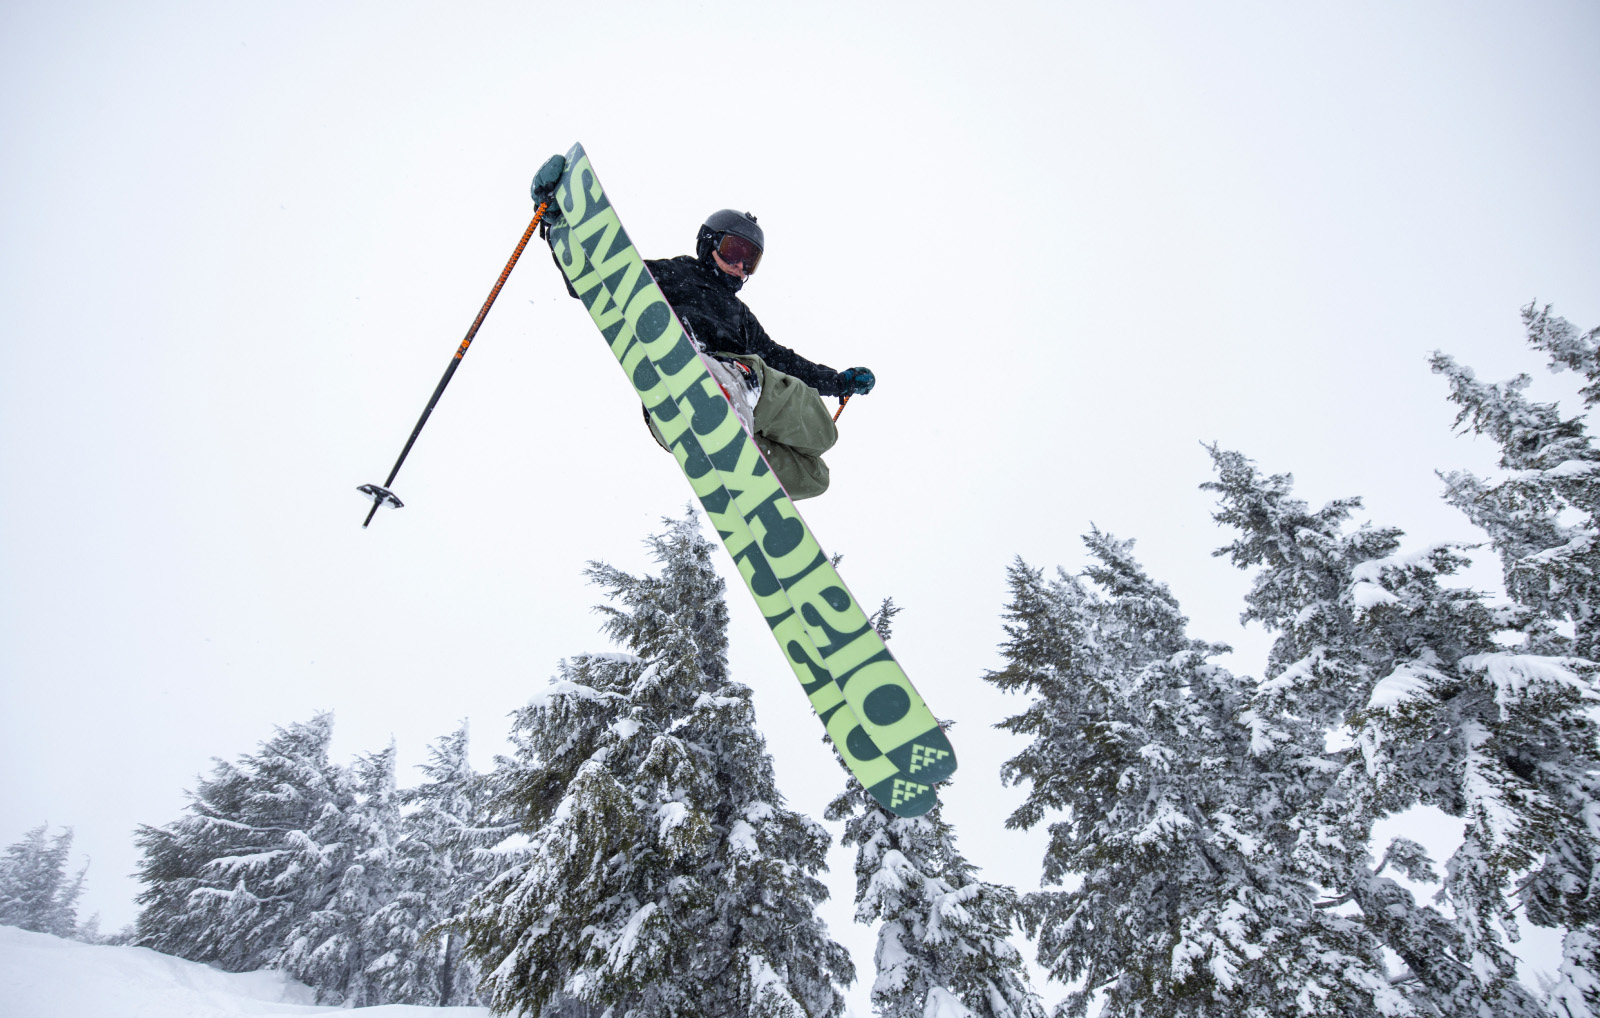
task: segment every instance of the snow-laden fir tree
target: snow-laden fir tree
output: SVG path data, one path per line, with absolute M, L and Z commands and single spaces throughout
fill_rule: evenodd
M 1464 471 L 1447 474 L 1448 499 L 1487 532 L 1500 556 L 1506 588 L 1518 610 L 1515 625 L 1524 633 L 1521 661 L 1541 652 L 1559 659 L 1538 682 L 1526 682 L 1523 668 L 1511 670 L 1504 654 L 1494 659 L 1502 715 L 1516 724 L 1516 735 L 1485 743 L 1517 778 L 1513 786 L 1527 806 L 1516 819 L 1524 829 L 1509 864 L 1529 871 L 1518 879 L 1518 899 L 1531 923 L 1568 929 L 1559 981 L 1551 995 L 1551 1008 L 1563 1016 L 1600 1015 L 1600 982 L 1596 976 L 1600 937 L 1600 776 L 1595 765 L 1594 734 L 1579 706 L 1586 690 L 1571 678 L 1580 667 L 1558 661 L 1562 654 L 1600 661 L 1600 451 L 1593 448 L 1583 416 L 1563 417 L 1558 406 L 1527 399 L 1527 375 L 1496 385 L 1478 382 L 1470 369 L 1435 353 L 1433 367 L 1449 379 L 1452 399 L 1461 409 L 1456 423 L 1496 441 L 1504 475 L 1489 481 Z M 1531 303 L 1521 311 L 1530 345 L 1549 356 L 1551 370 L 1576 370 L 1590 383 L 1582 391 L 1586 408 L 1600 402 L 1600 328 L 1585 332 Z
M 1082 1016 L 1101 997 L 1105 1016 L 1185 1016 L 1372 1015 L 1406 1013 L 1388 980 L 1379 945 L 1349 918 L 1315 907 L 1316 889 L 1292 866 L 1292 809 L 1278 792 L 1285 778 L 1251 755 L 1251 732 L 1240 722 L 1251 692 L 1249 685 L 1208 659 L 1227 648 L 1192 639 L 1171 591 L 1148 577 L 1131 555 L 1131 545 L 1096 530 L 1084 538 L 1093 562 L 1082 577 L 1060 573 L 1053 579 L 1019 561 L 1011 569 L 1004 668 L 986 677 L 1002 689 L 1035 695 L 1027 710 L 1001 725 L 1032 740 L 1002 771 L 1007 781 L 1029 783 L 1029 795 L 1007 826 L 1029 828 L 1054 815 L 1042 881 L 1047 886 L 1081 880 L 1076 889 L 1029 894 L 1021 902 L 1025 926 L 1038 940 L 1039 962 L 1057 979 L 1078 984 L 1056 1014 Z
M 1188 642 L 1171 595 L 1149 583 L 1113 542 L 1089 537 L 1095 568 L 1051 582 L 1020 564 L 1013 572 L 1007 668 L 991 678 L 1039 697 L 1007 727 L 1034 740 L 1006 771 L 1034 787 L 1012 823 L 1028 826 L 1059 810 L 1046 863 L 1046 883 L 1082 876 L 1078 890 L 1028 896 L 1022 908 L 1039 935 L 1041 960 L 1057 977 L 1087 981 L 1065 1006 L 1079 1013 L 1103 989 L 1108 1014 L 1335 1014 L 1530 1016 L 1546 1012 L 1516 977 L 1510 946 L 1522 922 L 1568 928 L 1563 970 L 1549 1003 L 1565 1016 L 1596 1013 L 1595 916 L 1600 818 L 1592 650 L 1596 595 L 1594 454 L 1582 424 L 1521 396 L 1524 382 L 1484 387 L 1447 358 L 1437 357 L 1467 423 L 1501 442 L 1508 475 L 1496 484 L 1451 474 L 1449 497 L 1487 530 L 1502 556 L 1513 606 L 1492 609 L 1479 593 L 1447 585 L 1466 549 L 1444 544 L 1403 553 L 1398 529 L 1350 525 L 1359 499 L 1337 500 L 1315 511 L 1293 496 L 1289 476 L 1264 476 L 1242 455 L 1213 448 L 1220 521 L 1238 532 L 1221 554 L 1255 573 L 1244 616 L 1275 635 L 1263 680 L 1245 683 L 1204 662 L 1205 646 Z M 1424 805 L 1463 820 L 1464 841 L 1439 871 L 1419 846 L 1400 838 L 1374 854 L 1369 846 L 1375 821 Z M 1525 314 L 1533 344 L 1600 385 L 1596 338 L 1532 308 Z M 1441 884 L 1436 906 L 1419 903 L 1389 872 Z M 1386 975 L 1383 952 L 1399 957 L 1400 970 Z
M 872 1000 L 880 1018 L 1044 1018 L 1044 1010 L 1030 985 L 1021 955 L 1008 940 L 1014 928 L 1016 897 L 1014 889 L 978 880 L 976 868 L 957 851 L 953 828 L 942 818 L 940 805 L 921 817 L 901 818 L 879 806 L 853 778 L 830 804 L 825 818 L 845 822 L 844 845 L 856 845 L 856 921 L 867 924 L 879 923 Z M 887 597 L 869 619 L 886 642 L 901 607 Z
M 503 864 L 503 856 L 485 850 L 504 839 L 511 831 L 489 824 L 489 787 L 485 777 L 474 770 L 468 758 L 469 730 L 465 722 L 454 733 L 439 738 L 429 749 L 429 760 L 420 766 L 426 780 L 399 795 L 407 809 L 393 867 L 398 893 L 375 914 L 372 925 L 374 941 L 384 951 L 370 966 L 386 1002 L 448 1006 L 474 1004 L 478 972 L 462 955 L 462 936 L 447 926 L 471 896 L 484 887 Z
M 25 833 L 22 839 L 8 846 L 0 860 L 0 924 L 68 938 L 96 939 L 89 928 L 80 929 L 75 906 L 84 888 L 88 863 L 73 877 L 68 877 L 67 870 L 73 836 L 72 828 L 67 828 L 53 838 L 47 838 L 48 824 L 41 825 Z
M 828 891 L 815 875 L 824 868 L 829 836 L 819 825 L 783 807 L 764 742 L 755 728 L 749 689 L 727 675 L 724 587 L 710 563 L 713 551 L 691 513 L 649 540 L 660 575 L 636 577 L 606 565 L 593 564 L 588 573 L 610 596 L 604 629 L 629 653 L 584 655 L 562 664 L 558 678 L 517 715 L 512 735 L 518 751 L 495 772 L 503 804 L 519 818 L 530 842 L 513 865 L 470 904 L 460 925 L 485 976 L 481 991 L 495 1009 L 538 1015 L 586 1005 L 637 1018 L 693 1015 L 702 1018 L 833 1018 L 844 1010 L 840 987 L 854 978 L 852 963 L 815 914 Z
M 1044 1018 L 1045 1012 L 1029 982 L 1022 958 L 1009 939 L 1014 927 L 1016 896 L 1012 888 L 979 880 L 977 869 L 956 848 L 953 828 L 941 817 L 941 805 L 920 817 L 900 818 L 879 806 L 853 778 L 848 788 L 828 805 L 827 820 L 845 820 L 844 844 L 856 846 L 856 921 L 879 926 L 875 956 L 877 975 L 871 994 L 875 1013 L 884 1018 Z
M 160 828 L 142 826 L 135 836 L 144 853 L 136 943 L 231 971 L 281 967 L 315 989 L 319 1002 L 357 1006 L 387 1002 L 384 972 L 405 965 L 416 936 L 400 936 L 380 914 L 403 890 L 395 852 L 402 835 L 393 746 L 361 757 L 348 769 L 329 760 L 332 715 L 320 713 L 309 722 L 289 725 L 236 763 L 219 762 L 190 796 L 184 817 Z
M 1502 561 L 1505 586 L 1512 599 L 1538 617 L 1572 624 L 1572 637 L 1540 631 L 1540 646 L 1600 661 L 1600 451 L 1592 447 L 1582 416 L 1563 417 L 1557 405 L 1530 401 L 1524 393 L 1531 380 L 1525 373 L 1502 385 L 1478 382 L 1471 370 L 1442 353 L 1434 353 L 1433 369 L 1449 378 L 1452 399 L 1460 408 L 1456 424 L 1493 439 L 1502 451 L 1498 465 L 1506 474 L 1492 483 L 1463 470 L 1447 474 L 1448 500 L 1488 533 Z M 1521 311 L 1531 345 L 1549 355 L 1552 370 L 1571 369 L 1584 375 L 1591 384 L 1583 390 L 1587 407 L 1600 401 L 1600 328 L 1582 333 L 1570 323 L 1530 304 Z
M 210 777 L 200 779 L 181 818 L 162 827 L 140 826 L 135 838 L 144 855 L 138 875 L 146 886 L 137 899 L 143 907 L 136 925 L 137 944 L 234 972 L 270 967 L 280 957 L 292 930 L 326 903 L 338 879 L 328 871 L 326 838 L 337 835 L 337 818 L 352 802 L 343 773 L 327 757 L 333 718 L 321 713 L 309 721 L 279 729 L 258 750 L 233 763 L 217 760 Z
M 336 808 L 326 806 L 307 834 L 317 845 L 322 887 L 311 907 L 286 934 L 284 948 L 274 963 L 316 990 L 318 1002 L 357 1007 L 389 1002 L 378 974 L 392 967 L 403 966 L 410 939 L 392 936 L 391 925 L 380 912 L 399 895 L 395 849 L 400 837 L 399 805 L 395 780 L 395 748 L 392 743 L 386 750 L 361 756 L 344 775 L 345 792 Z
M 1407 966 L 1395 984 L 1415 1013 L 1537 1015 L 1539 1004 L 1515 979 L 1515 962 L 1502 931 L 1516 931 L 1511 882 L 1532 861 L 1540 833 L 1550 829 L 1548 776 L 1523 771 L 1521 755 L 1542 756 L 1539 744 L 1550 736 L 1567 749 L 1594 733 L 1580 710 L 1586 683 L 1575 661 L 1502 652 L 1493 637 L 1515 618 L 1489 610 L 1479 593 L 1440 582 L 1465 562 L 1459 549 L 1445 544 L 1402 555 L 1398 529 L 1347 526 L 1358 499 L 1339 500 L 1314 513 L 1292 496 L 1290 477 L 1262 475 L 1239 454 L 1212 449 L 1219 478 L 1206 486 L 1220 495 L 1217 519 L 1240 532 L 1222 552 L 1241 568 L 1258 567 L 1244 614 L 1276 634 L 1265 677 L 1242 716 L 1251 729 L 1251 754 L 1284 777 L 1278 789 L 1298 828 L 1294 864 L 1332 896 L 1324 905 L 1355 903 L 1363 925 Z M 1424 905 L 1382 871 L 1386 864 L 1419 879 L 1431 876 L 1431 864 L 1417 846 L 1401 841 L 1373 861 L 1368 846 L 1376 819 L 1427 804 L 1466 821 L 1465 842 L 1446 864 L 1439 909 Z M 1354 745 L 1330 749 L 1329 732 L 1346 731 Z

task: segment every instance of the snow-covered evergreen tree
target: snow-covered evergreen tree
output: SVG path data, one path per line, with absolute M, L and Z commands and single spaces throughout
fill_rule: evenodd
M 191 797 L 184 817 L 162 828 L 142 827 L 136 836 L 144 852 L 137 943 L 232 971 L 281 967 L 316 990 L 319 1002 L 359 1006 L 393 1002 L 460 1003 L 470 996 L 470 984 L 448 974 L 459 950 L 424 938 L 430 927 L 448 916 L 448 904 L 477 890 L 473 869 L 434 857 L 440 826 L 435 810 L 424 804 L 414 828 L 400 813 L 405 796 L 396 789 L 395 746 L 359 757 L 350 768 L 336 766 L 328 757 L 332 715 L 323 714 L 280 730 L 256 752 L 231 765 L 220 761 Z M 460 759 L 435 758 L 435 766 L 454 769 L 414 793 L 418 801 L 447 796 L 442 787 L 463 776 L 465 732 L 456 745 Z M 464 859 L 471 848 L 444 848 Z
M 41 825 L 25 833 L 22 839 L 8 846 L 0 860 L 0 924 L 63 937 L 89 939 L 94 936 L 94 928 L 79 929 L 75 904 L 83 891 L 88 863 L 74 877 L 68 878 L 67 869 L 73 837 L 73 829 L 67 828 L 53 838 L 47 839 L 48 824 Z
M 1107 1016 L 1237 1015 L 1255 1018 L 1285 1014 L 1367 1015 L 1408 1013 L 1388 982 L 1380 947 L 1348 918 L 1313 907 L 1317 890 L 1292 867 L 1292 814 L 1277 791 L 1282 777 L 1251 755 L 1251 731 L 1240 721 L 1252 690 L 1209 659 L 1226 648 L 1191 639 L 1171 591 L 1147 577 L 1125 543 L 1097 530 L 1084 538 L 1094 562 L 1083 577 L 1060 574 L 1051 581 L 1019 561 L 1011 570 L 1005 668 L 987 677 L 1000 688 L 1036 695 L 1028 709 L 1001 725 L 1033 741 L 1003 769 L 1007 781 L 1030 783 L 1030 793 L 1007 826 L 1030 828 L 1057 810 L 1043 872 L 1046 886 L 1083 878 L 1077 889 L 1029 894 L 1021 903 L 1026 927 L 1038 937 L 1040 961 L 1058 980 L 1082 982 L 1056 1013 L 1083 1016 L 1100 995 Z
M 1240 530 L 1239 539 L 1222 551 L 1241 567 L 1259 566 L 1245 614 L 1277 634 L 1266 674 L 1244 716 L 1252 730 L 1252 754 L 1286 778 L 1277 791 L 1294 812 L 1296 866 L 1333 896 L 1327 904 L 1353 902 L 1366 929 L 1407 965 L 1396 985 L 1416 1011 L 1455 1014 L 1537 1015 L 1538 1003 L 1517 981 L 1504 930 L 1516 934 L 1512 882 L 1536 856 L 1539 837 L 1559 822 L 1548 809 L 1559 775 L 1539 772 L 1538 760 L 1578 753 L 1595 732 L 1580 708 L 1588 683 L 1578 661 L 1502 652 L 1493 636 L 1514 619 L 1488 609 L 1477 592 L 1444 586 L 1441 580 L 1465 562 L 1458 549 L 1445 545 L 1401 555 L 1398 530 L 1346 526 L 1357 499 L 1340 500 L 1315 513 L 1291 496 L 1288 476 L 1262 477 L 1244 456 L 1214 449 L 1221 521 Z M 1464 843 L 1446 864 L 1440 909 L 1417 904 L 1408 890 L 1381 874 L 1384 863 L 1419 874 L 1429 867 L 1421 850 L 1407 843 L 1392 846 L 1375 866 L 1368 848 L 1374 821 L 1417 805 L 1432 805 L 1467 822 Z M 1332 751 L 1327 735 L 1346 730 L 1354 746 Z
M 1561 1015 L 1600 1015 L 1600 983 L 1594 970 L 1600 936 L 1600 790 L 1591 713 L 1582 710 L 1591 689 L 1574 676 L 1590 668 L 1531 654 L 1576 655 L 1590 662 L 1600 661 L 1600 450 L 1593 448 L 1583 416 L 1564 418 L 1556 405 L 1530 401 L 1523 393 L 1530 381 L 1526 374 L 1498 386 L 1478 382 L 1470 369 L 1437 352 L 1432 365 L 1451 382 L 1451 399 L 1461 407 L 1457 423 L 1498 443 L 1503 477 L 1490 481 L 1462 471 L 1447 474 L 1448 499 L 1488 533 L 1500 557 L 1507 591 L 1519 610 L 1510 623 L 1523 632 L 1522 656 L 1499 655 L 1483 664 L 1514 736 L 1494 735 L 1485 745 L 1517 777 L 1512 786 L 1524 808 L 1502 822 L 1521 828 L 1508 838 L 1516 847 L 1509 864 L 1531 870 L 1518 879 L 1518 896 L 1531 923 L 1568 929 L 1559 983 L 1551 995 L 1551 1008 Z M 1551 370 L 1576 370 L 1590 383 L 1582 391 L 1586 408 L 1600 402 L 1600 328 L 1584 332 L 1532 303 L 1521 310 L 1529 344 L 1549 357 Z
M 979 880 L 976 869 L 956 848 L 954 830 L 942 817 L 942 805 L 919 817 L 901 818 L 881 808 L 855 780 L 828 806 L 827 820 L 845 820 L 844 844 L 858 846 L 856 862 L 856 921 L 866 924 L 879 923 L 875 958 L 877 974 L 871 997 L 879 1018 L 1044 1018 L 1045 1012 L 1031 986 L 1020 954 L 1011 943 L 1017 896 L 1012 888 Z
M 1584 332 L 1566 320 L 1551 314 L 1552 306 L 1539 307 L 1535 301 L 1522 308 L 1522 316 L 1530 345 L 1548 355 L 1552 372 L 1570 370 L 1583 375 L 1589 384 L 1580 391 L 1586 408 L 1600 403 L 1600 325 Z
M 1095 563 L 1084 576 L 1051 580 L 1019 563 L 1013 570 L 1007 666 L 990 680 L 1038 698 L 1005 726 L 1034 740 L 1005 770 L 1033 788 L 1011 823 L 1029 827 L 1056 811 L 1045 882 L 1083 877 L 1077 890 L 1027 896 L 1021 909 L 1054 976 L 1086 980 L 1064 1009 L 1079 1014 L 1103 991 L 1107 1015 L 1303 1014 L 1531 1016 L 1546 1012 L 1517 978 L 1509 946 L 1522 922 L 1568 929 L 1562 969 L 1548 1002 L 1561 1015 L 1600 1012 L 1595 966 L 1600 897 L 1600 749 L 1595 718 L 1600 562 L 1600 453 L 1591 448 L 1583 420 L 1525 398 L 1526 377 L 1501 386 L 1480 385 L 1466 368 L 1436 354 L 1467 426 L 1500 442 L 1505 476 L 1492 482 L 1451 473 L 1447 497 L 1486 530 L 1501 556 L 1512 606 L 1493 609 L 1480 593 L 1448 585 L 1468 549 L 1446 544 L 1402 552 L 1400 530 L 1350 524 L 1359 499 L 1337 500 L 1315 511 L 1293 496 L 1288 475 L 1263 476 L 1243 455 L 1213 448 L 1220 521 L 1238 533 L 1219 553 L 1255 573 L 1244 616 L 1275 635 L 1263 680 L 1241 681 L 1204 660 L 1214 649 L 1188 639 L 1171 594 L 1145 578 L 1122 545 L 1096 533 L 1087 538 Z M 1401 838 L 1376 853 L 1369 847 L 1375 822 L 1418 806 L 1431 806 L 1464 821 L 1464 840 L 1438 874 L 1420 846 Z M 1600 332 L 1584 333 L 1532 306 L 1523 311 L 1532 345 L 1587 378 L 1586 401 L 1600 402 Z M 1420 903 L 1389 872 L 1442 885 L 1435 905 Z M 1387 973 L 1384 952 L 1399 956 L 1401 971 Z
M 135 835 L 144 857 L 138 874 L 146 886 L 137 899 L 143 907 L 137 922 L 137 944 L 234 972 L 270 967 L 279 957 L 292 930 L 327 902 L 339 880 L 328 868 L 328 840 L 337 842 L 338 817 L 352 803 L 345 776 L 327 757 L 333 718 L 321 713 L 310 721 L 281 728 L 252 755 L 242 755 L 236 764 L 217 760 L 210 778 L 202 778 L 192 793 L 183 817 L 162 827 L 142 826 Z
M 709 559 L 714 552 L 691 513 L 649 540 L 661 574 L 639 578 L 599 563 L 589 573 L 610 596 L 604 629 L 630 653 L 584 655 L 562 664 L 558 678 L 516 716 L 513 737 L 519 751 L 495 772 L 503 806 L 519 819 L 530 842 L 512 866 L 471 903 L 460 925 L 485 976 L 483 992 L 495 1009 L 546 1016 L 591 1006 L 638 1018 L 695 1017 L 832 1018 L 844 1010 L 840 987 L 855 975 L 846 951 L 830 939 L 815 910 L 828 891 L 814 875 L 824 867 L 829 835 L 819 825 L 783 807 L 763 739 L 755 729 L 749 689 L 727 675 L 725 590 Z
M 372 931 L 375 942 L 385 950 L 370 967 L 386 1002 L 450 1006 L 474 1003 L 478 972 L 462 954 L 462 935 L 447 926 L 468 899 L 483 888 L 504 864 L 503 856 L 485 851 L 512 831 L 489 825 L 489 789 L 486 779 L 473 769 L 468 758 L 469 732 L 465 722 L 454 733 L 440 738 L 429 748 L 429 761 L 419 766 L 427 779 L 417 787 L 400 792 L 407 809 L 393 867 L 399 892 L 373 916 Z
M 1448 500 L 1488 533 L 1501 558 L 1508 595 L 1547 624 L 1537 629 L 1539 647 L 1600 661 L 1600 451 L 1592 447 L 1582 416 L 1563 418 L 1557 405 L 1530 401 L 1523 392 L 1532 380 L 1525 374 L 1501 385 L 1477 382 L 1473 372 L 1442 353 L 1434 353 L 1433 369 L 1449 378 L 1452 401 L 1461 407 L 1456 424 L 1492 438 L 1502 450 L 1499 465 L 1506 475 L 1492 483 L 1463 470 L 1447 474 Z M 1530 344 L 1548 354 L 1553 371 L 1569 367 L 1587 377 L 1586 406 L 1600 401 L 1600 328 L 1584 334 L 1565 321 L 1531 305 L 1522 310 Z M 1573 625 L 1571 640 L 1549 631 L 1548 621 L 1563 621 Z
M 879 923 L 872 1000 L 881 1018 L 1044 1018 L 1044 1010 L 1032 989 L 1020 955 L 1008 939 L 1015 925 L 1016 897 L 1014 889 L 978 880 L 977 869 L 956 850 L 954 830 L 943 818 L 941 805 L 920 817 L 902 818 L 881 808 L 853 778 L 827 808 L 826 819 L 845 822 L 844 845 L 856 845 L 856 920 L 864 924 Z M 903 609 L 888 597 L 869 618 L 881 639 L 890 639 L 894 619 Z
M 868 617 L 879 637 L 886 641 L 891 638 L 894 618 L 904 609 L 895 603 L 892 597 L 886 597 L 881 603 L 879 608 Z
M 326 808 L 307 834 L 317 843 L 324 887 L 319 901 L 288 931 L 284 948 L 274 964 L 316 989 L 318 1002 L 358 1007 L 388 1002 L 378 972 L 403 959 L 381 911 L 399 895 L 395 848 L 400 838 L 399 802 L 395 782 L 395 748 L 392 743 L 386 750 L 361 756 L 345 775 L 346 792 L 337 808 Z

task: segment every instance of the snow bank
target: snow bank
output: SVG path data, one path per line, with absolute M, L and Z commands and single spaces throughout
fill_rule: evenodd
M 344 1009 L 312 1005 L 312 990 L 281 972 L 228 973 L 143 948 L 95 946 L 0 925 L 0 1011 L 10 1018 L 265 1018 L 351 1012 Z M 489 1018 L 486 1008 L 432 1008 L 390 1005 L 358 1009 L 371 1018 Z

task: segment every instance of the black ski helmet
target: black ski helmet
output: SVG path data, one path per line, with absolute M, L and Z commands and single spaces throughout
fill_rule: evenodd
M 764 251 L 764 234 L 754 215 L 748 212 L 741 213 L 730 209 L 722 209 L 711 214 L 701 227 L 697 239 L 697 256 L 703 261 L 710 262 L 712 253 L 724 235 L 730 233 L 748 240 Z

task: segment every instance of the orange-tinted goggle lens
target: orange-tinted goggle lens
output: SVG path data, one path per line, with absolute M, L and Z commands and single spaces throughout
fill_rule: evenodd
M 747 239 L 730 233 L 724 235 L 717 249 L 718 253 L 724 261 L 731 265 L 742 263 L 744 272 L 748 275 L 753 274 L 762 256 L 762 249 Z

